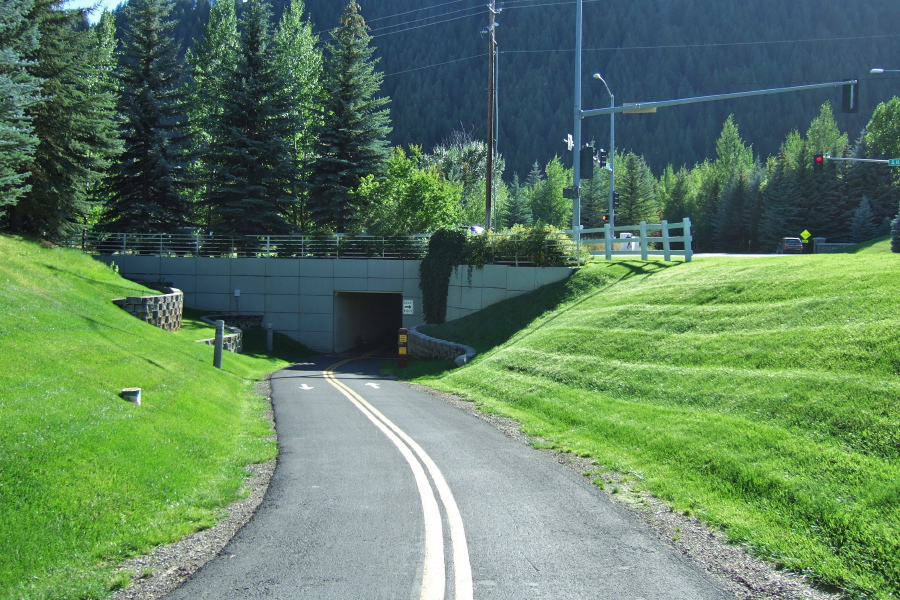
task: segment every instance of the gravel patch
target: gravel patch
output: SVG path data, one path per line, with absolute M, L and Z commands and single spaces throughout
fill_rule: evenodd
M 597 473 L 597 464 L 591 460 L 551 450 L 543 450 L 553 456 L 558 462 L 571 468 L 594 484 L 602 483 L 602 489 L 610 499 L 638 515 L 660 539 L 703 568 L 739 600 L 841 600 L 842 595 L 817 588 L 802 576 L 776 569 L 772 564 L 752 556 L 742 548 L 728 543 L 721 533 L 710 528 L 697 519 L 674 510 L 647 492 L 635 490 L 621 474 L 611 472 Z M 212 528 L 192 534 L 175 543 L 159 547 L 148 555 L 132 559 L 121 565 L 120 569 L 134 573 L 131 584 L 112 595 L 113 600 L 157 600 L 183 583 L 219 553 L 238 530 L 248 522 L 262 501 L 277 462 L 273 461 L 248 467 L 251 473 L 244 482 L 250 490 L 249 496 L 228 507 L 226 516 Z M 485 421 L 511 438 L 526 444 L 541 442 L 523 433 L 519 424 L 513 420 L 479 411 L 474 403 L 420 385 L 408 384 L 413 388 L 437 398 Z M 267 381 L 261 392 L 270 398 Z M 274 427 L 274 418 L 270 408 L 268 416 Z

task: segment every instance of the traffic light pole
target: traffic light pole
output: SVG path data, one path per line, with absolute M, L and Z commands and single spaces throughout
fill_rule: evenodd
M 713 101 L 836 87 L 843 87 L 843 112 L 858 112 L 858 79 L 852 79 L 842 81 L 767 89 L 653 102 L 635 103 L 618 107 L 614 106 L 614 99 L 611 94 L 611 106 L 607 108 L 582 110 L 582 48 L 583 0 L 576 0 L 576 20 L 574 102 L 574 124 L 572 138 L 573 161 L 572 228 L 576 240 L 580 245 L 581 216 L 580 212 L 581 190 L 581 173 L 580 164 L 582 129 L 582 120 L 587 117 L 610 114 L 611 118 L 611 132 L 610 163 L 614 166 L 614 113 L 643 112 L 651 112 L 658 108 Z M 614 218 L 614 172 L 611 168 L 610 203 L 611 222 Z
M 892 161 L 893 159 L 869 159 L 834 157 L 829 156 L 825 155 L 827 156 L 823 156 L 823 160 L 835 161 L 854 162 L 874 163 L 881 164 L 886 164 L 890 166 L 900 166 L 900 165 L 895 165 Z
M 844 81 L 767 89 L 697 97 L 682 99 L 651 102 L 634 103 L 623 106 L 585 110 L 581 111 L 581 118 L 617 113 L 642 112 L 659 108 L 688 104 L 765 95 L 827 88 L 834 87 L 858 86 L 858 80 L 852 79 Z M 852 106 L 849 110 L 853 110 Z

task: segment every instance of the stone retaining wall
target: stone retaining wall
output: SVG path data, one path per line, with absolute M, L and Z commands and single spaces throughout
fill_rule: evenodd
M 222 315 L 216 315 L 200 316 L 201 320 L 211 325 L 215 326 L 217 320 L 221 320 L 225 323 L 223 341 L 223 349 L 229 351 L 237 353 L 241 353 L 243 344 L 242 339 L 243 333 L 242 328 L 261 328 L 263 319 L 262 315 L 239 315 L 226 314 Z M 196 340 L 201 343 L 205 343 L 211 346 L 215 344 L 215 338 Z
M 225 322 L 226 326 L 234 328 L 245 329 L 259 329 L 263 328 L 263 315 L 253 314 L 218 314 L 200 317 L 205 322 L 214 325 L 216 320 L 221 320 Z
M 463 364 L 471 360 L 476 355 L 476 351 L 468 346 L 431 337 L 423 333 L 421 329 L 427 329 L 431 325 L 421 325 L 409 329 L 408 349 L 410 358 L 417 359 L 431 359 L 454 360 L 461 356 L 465 356 Z
M 152 296 L 130 297 L 114 299 L 113 302 L 130 314 L 157 327 L 169 331 L 176 331 L 181 327 L 184 302 L 184 296 L 181 290 L 174 288 L 165 288 L 162 295 Z
M 229 351 L 235 353 L 242 353 L 242 329 L 227 327 L 225 329 L 227 333 L 223 337 L 223 350 Z M 215 346 L 215 338 L 208 338 L 210 339 L 197 340 L 197 343 L 204 343 L 210 346 Z

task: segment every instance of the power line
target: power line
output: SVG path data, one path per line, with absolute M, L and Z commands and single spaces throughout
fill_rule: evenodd
M 384 74 L 384 77 L 389 77 L 432 68 L 446 65 L 459 62 L 471 60 L 488 56 L 487 52 L 466 57 L 424 66 L 391 73 L 389 74 Z
M 751 46 L 786 44 L 832 42 L 870 40 L 900 37 L 900 34 L 886 34 L 874 36 L 854 36 L 831 38 L 819 38 L 747 42 L 708 43 L 700 44 L 681 44 L 646 46 L 619 46 L 592 48 L 585 48 L 584 51 L 620 51 L 643 50 L 672 49 L 705 48 Z M 518 50 L 504 50 L 503 53 L 517 54 L 559 52 L 574 52 L 574 48 L 564 49 Z
M 468 14 L 438 21 L 407 27 L 404 26 L 430 19 L 434 19 L 464 11 L 474 9 L 465 9 L 460 11 L 455 11 L 441 15 L 436 15 L 403 23 L 392 25 L 388 25 L 381 28 L 370 30 L 370 36 L 374 38 L 398 33 L 402 33 L 425 27 L 449 22 L 472 17 L 479 16 L 480 12 L 472 12 Z M 406 27 L 394 31 L 384 31 L 396 27 Z
M 418 13 L 436 8 L 468 1 L 470 0 L 452 0 L 452 1 L 434 5 L 429 7 L 424 7 L 390 15 L 367 20 L 367 23 L 389 19 L 414 13 Z

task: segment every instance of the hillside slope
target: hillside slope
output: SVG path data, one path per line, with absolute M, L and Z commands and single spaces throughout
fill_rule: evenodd
M 839 90 L 821 90 L 664 109 L 653 115 L 622 115 L 616 122 L 616 148 L 643 155 L 657 174 L 668 164 L 689 166 L 715 156 L 715 144 L 727 116 L 733 113 L 745 139 L 761 157 L 773 156 L 792 129 L 804 131 L 826 100 L 836 107 L 839 126 L 854 142 L 877 105 L 896 93 L 896 77 L 868 75 L 872 67 L 895 68 L 900 42 L 893 25 L 900 16 L 900 6 L 890 0 L 850 0 L 843 2 L 757 0 L 751 3 L 726 0 L 613 0 L 583 2 L 583 108 L 600 108 L 610 104 L 605 87 L 590 75 L 602 72 L 618 104 L 692 97 L 863 78 L 859 114 L 841 115 Z M 488 40 L 482 32 L 489 23 L 486 2 L 426 0 L 370 0 L 359 4 L 369 26 L 385 78 L 384 93 L 392 98 L 393 144 L 421 144 L 428 152 L 458 128 L 486 140 L 488 93 Z M 572 131 L 575 30 L 575 2 L 498 1 L 498 90 L 499 150 L 507 160 L 509 181 L 515 171 L 524 180 L 536 159 L 542 167 L 557 153 L 569 165 L 563 140 Z M 347 2 L 306 0 L 307 11 L 325 42 Z M 608 147 L 609 118 L 603 117 L 584 120 L 585 141 L 595 139 L 600 147 Z
M 225 353 L 222 370 L 212 368 L 212 348 L 194 342 L 190 334 L 168 333 L 135 319 L 109 302 L 114 298 L 148 291 L 120 277 L 112 269 L 74 250 L 44 248 L 15 238 L 0 237 L 0 511 L 0 598 L 99 598 L 128 579 L 113 568 L 124 559 L 214 523 L 222 508 L 241 494 L 246 465 L 274 458 L 275 446 L 265 412 L 268 402 L 254 392 L 254 382 L 285 362 Z M 142 406 L 123 401 L 118 394 L 125 387 L 142 387 Z
M 900 594 L 900 374 L 899 255 L 890 253 L 887 240 L 845 254 L 755 258 L 698 257 L 690 263 L 593 262 L 554 293 L 563 303 L 525 324 L 508 339 L 466 333 L 488 330 L 492 319 L 520 315 L 527 322 L 531 304 L 554 305 L 534 296 L 510 300 L 473 317 L 443 326 L 433 334 L 473 345 L 485 352 L 469 366 L 418 381 L 471 398 L 484 408 L 520 420 L 529 434 L 547 440 L 551 446 L 594 458 L 604 469 L 625 474 L 638 486 L 726 531 L 729 539 L 782 566 L 848 592 L 849 597 L 886 598 Z

